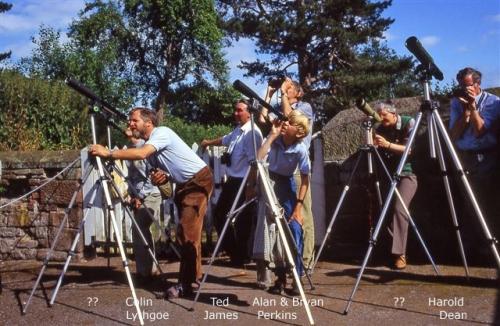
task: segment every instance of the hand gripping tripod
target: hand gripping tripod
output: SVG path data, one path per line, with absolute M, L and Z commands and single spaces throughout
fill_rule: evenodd
M 380 206 L 382 206 L 382 198 L 380 188 L 380 183 L 375 175 L 373 167 L 373 154 L 377 159 L 377 161 L 382 168 L 390 183 L 393 181 L 390 174 L 377 149 L 373 144 L 372 132 L 373 124 L 373 119 L 362 122 L 362 126 L 364 130 L 366 144 L 360 147 L 357 152 L 357 157 L 352 171 L 344 187 L 338 203 L 328 226 L 327 231 L 317 254 L 313 265 L 311 269 L 311 273 L 313 272 L 332 229 L 332 227 L 336 219 L 348 192 L 353 178 L 357 171 L 360 162 L 364 154 L 366 155 L 369 179 L 374 184 L 377 194 L 377 198 Z M 428 249 L 415 224 L 406 205 L 403 200 L 399 191 L 395 188 L 395 192 L 400 203 L 405 211 L 408 221 L 418 238 L 428 258 L 433 266 L 436 273 L 439 274 L 439 272 Z M 371 240 L 370 238 L 370 243 L 375 245 L 377 240 L 374 234 Z
M 419 69 L 424 90 L 424 101 L 421 106 L 416 118 L 416 122 L 398 166 L 385 202 L 378 221 L 373 237 L 376 242 L 377 238 L 391 201 L 396 189 L 397 183 L 407 159 L 411 148 L 414 142 L 424 111 L 427 115 L 429 143 L 430 143 L 430 157 L 435 158 L 437 153 L 452 217 L 466 272 L 468 277 L 468 271 L 455 212 L 442 151 L 439 136 L 443 139 L 466 191 L 468 198 L 472 205 L 486 237 L 498 266 L 500 267 L 500 259 L 498 251 L 496 247 L 497 240 L 491 235 L 478 203 L 468 181 L 460 161 L 438 111 L 439 106 L 437 102 L 431 101 L 429 81 L 435 73 L 431 68 L 435 67 L 433 61 L 429 68 L 424 65 L 420 65 Z M 358 286 L 371 254 L 374 243 L 371 242 L 366 254 L 355 284 L 343 314 L 347 314 Z
M 291 247 L 288 239 L 292 239 L 288 224 L 284 218 L 282 210 L 279 205 L 269 180 L 269 177 L 262 162 L 258 160 L 253 164 L 257 170 L 258 183 L 262 193 L 263 198 L 269 206 L 272 213 L 272 217 L 277 225 L 279 236 L 284 249 L 287 262 L 291 267 L 294 279 L 299 291 L 310 324 L 314 326 L 314 321 L 298 273 L 295 267 L 294 255 L 292 253 Z M 192 306 L 189 310 L 193 311 L 201 293 L 201 290 L 206 280 L 226 232 L 230 223 L 234 221 L 243 210 L 247 206 L 256 199 L 254 198 L 243 203 L 240 207 L 236 207 L 241 196 L 243 195 L 247 180 L 251 172 L 252 166 L 249 166 L 239 189 L 236 197 L 228 214 L 223 228 L 201 282 Z M 257 102 L 254 98 L 249 108 L 251 111 L 251 119 L 252 133 L 254 136 L 253 143 L 255 158 L 257 151 L 254 130 L 254 113 L 259 112 Z M 294 247 L 296 253 L 297 251 L 295 242 L 292 240 Z M 312 284 L 308 274 L 307 276 L 312 288 Z

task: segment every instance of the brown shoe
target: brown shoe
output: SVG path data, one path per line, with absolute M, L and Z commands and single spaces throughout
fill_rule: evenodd
M 394 267 L 399 270 L 402 270 L 406 268 L 407 262 L 406 264 L 406 259 L 405 255 L 400 255 L 395 258 Z

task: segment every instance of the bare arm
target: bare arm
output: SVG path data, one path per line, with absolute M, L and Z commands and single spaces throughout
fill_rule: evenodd
M 224 137 L 219 137 L 219 138 L 208 140 L 206 139 L 202 140 L 201 144 L 199 145 L 204 148 L 205 148 L 208 146 L 221 146 L 222 144 L 222 138 Z
M 303 223 L 302 209 L 303 205 L 303 201 L 306 195 L 310 183 L 308 174 L 301 174 L 301 184 L 299 188 L 298 197 L 298 199 L 291 217 L 291 219 L 295 219 L 298 223 L 302 225 Z
M 268 136 L 263 144 L 262 144 L 257 153 L 257 160 L 263 160 L 269 151 L 272 143 L 274 142 L 279 135 L 280 134 L 281 126 L 283 122 L 276 119 L 273 123 L 273 124 L 272 128 Z
M 288 88 L 292 87 L 292 83 L 291 79 L 287 77 L 283 83 L 281 87 L 281 91 L 282 95 L 281 102 L 282 113 L 286 116 L 290 114 L 293 109 L 292 110 L 291 104 L 288 98 L 287 93 Z
M 383 136 L 375 134 L 374 139 L 374 145 L 385 149 L 398 154 L 403 154 L 404 151 L 407 145 L 392 143 L 385 139 Z
M 259 117 L 258 122 L 262 124 L 266 124 L 268 121 L 268 109 L 264 107 L 263 107 L 260 113 Z M 265 98 L 265 102 L 270 103 L 272 97 L 276 90 L 272 87 L 268 85 Z
M 156 151 L 155 147 L 149 144 L 147 144 L 139 148 L 133 148 L 116 150 L 112 151 L 101 145 L 97 144 L 89 146 L 89 153 L 94 156 L 97 156 L 108 159 L 134 160 L 144 160 Z

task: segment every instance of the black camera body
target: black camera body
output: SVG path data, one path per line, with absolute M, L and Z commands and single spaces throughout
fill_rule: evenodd
M 276 89 L 281 87 L 286 78 L 286 76 L 285 75 L 281 75 L 274 78 L 269 79 L 268 84 L 270 86 Z
M 468 98 L 468 94 L 465 88 L 459 87 L 452 89 L 452 97 L 458 97 L 466 99 Z
M 221 163 L 226 165 L 227 167 L 231 166 L 231 154 L 227 152 L 226 152 L 222 154 L 220 158 Z

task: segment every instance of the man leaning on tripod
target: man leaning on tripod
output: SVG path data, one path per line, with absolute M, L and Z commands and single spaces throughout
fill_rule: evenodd
M 185 296 L 190 296 L 194 293 L 192 287 L 201 277 L 201 233 L 208 200 L 213 190 L 213 177 L 209 168 L 174 131 L 167 127 L 157 126 L 158 122 L 155 112 L 146 108 L 134 108 L 129 115 L 129 125 L 135 137 L 145 139 L 145 143 L 142 147 L 125 149 L 112 151 L 99 144 L 89 146 L 89 151 L 91 155 L 108 159 L 139 160 L 147 159 L 154 169 L 151 174 L 151 179 L 154 185 L 164 185 L 170 178 L 176 185 L 174 200 L 179 212 L 179 223 L 177 237 L 181 250 L 181 258 L 178 283 L 167 290 L 166 295 L 169 299 Z

